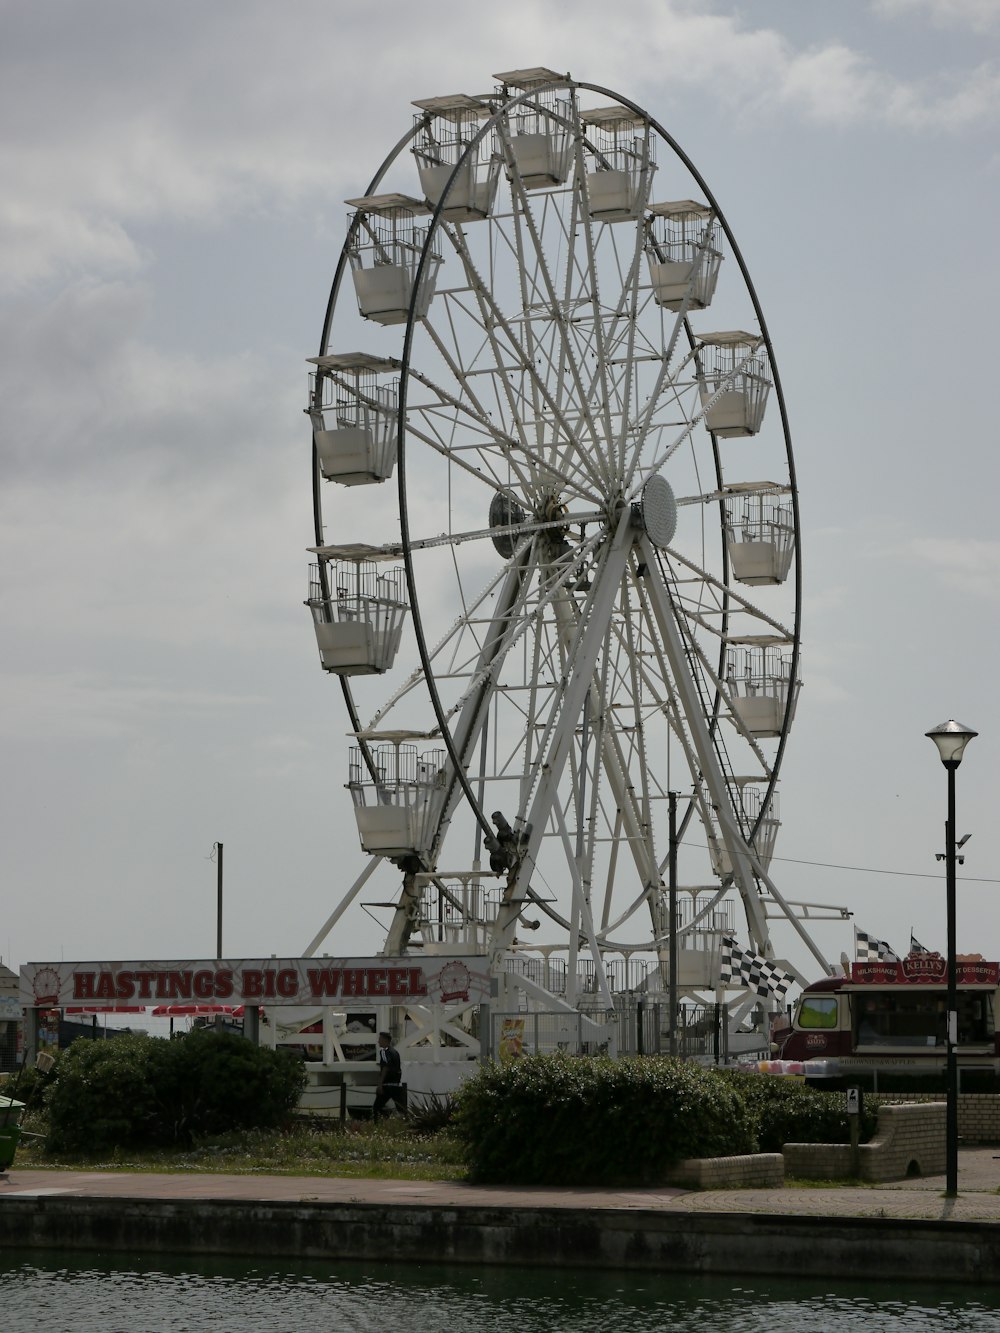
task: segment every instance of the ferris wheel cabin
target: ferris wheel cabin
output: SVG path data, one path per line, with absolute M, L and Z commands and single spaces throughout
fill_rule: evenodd
M 351 748 L 348 787 L 351 793 L 362 848 L 367 853 L 390 858 L 426 857 L 430 851 L 445 792 L 446 754 L 444 750 L 418 750 L 414 732 L 382 732 L 375 735 L 358 737 L 360 744 Z
M 782 734 L 787 712 L 789 723 L 794 716 L 799 684 L 792 679 L 790 645 L 786 640 L 767 635 L 729 638 L 726 656 L 725 677 L 734 713 L 750 735 L 756 738 L 777 737 Z
M 652 175 L 655 170 L 655 143 L 648 121 L 620 106 L 608 106 L 584 111 L 581 117 L 585 126 L 592 168 L 586 172 L 586 185 L 590 215 L 594 218 L 606 222 L 634 221 L 641 216 L 650 191 Z
M 756 826 L 756 830 L 748 845 L 752 847 L 765 873 L 769 870 L 780 825 L 778 793 L 773 790 L 769 800 L 765 790 L 761 790 L 761 779 L 735 777 L 733 782 L 737 792 L 738 813 L 742 816 L 741 822 L 749 830 Z M 734 870 L 733 860 L 722 838 L 714 841 L 710 848 L 711 859 L 714 872 L 721 877 L 731 875 Z
M 722 231 L 712 209 L 692 199 L 652 204 L 647 210 L 644 247 L 655 301 L 666 309 L 691 311 L 705 309 L 710 305 L 715 292 L 722 258 Z
M 746 585 L 753 586 L 783 583 L 789 572 L 794 553 L 795 533 L 791 503 L 782 502 L 790 493 L 789 487 L 767 482 L 743 482 L 725 486 L 722 496 L 727 553 L 735 578 Z
M 771 379 L 765 356 L 760 350 L 764 342 L 760 336 L 742 331 L 699 334 L 701 367 L 699 381 L 705 424 L 712 433 L 724 438 L 756 435 L 760 429 L 771 384 Z
M 528 191 L 564 184 L 568 178 L 572 149 L 570 131 L 572 108 L 566 92 L 548 89 L 530 100 L 511 109 L 503 136 L 504 158 L 508 178 Z M 544 87 L 561 77 L 556 73 L 541 66 L 528 69 L 495 74 L 495 78 L 505 87 L 527 92 Z
M 467 151 L 479 130 L 481 120 L 490 114 L 488 105 L 481 99 L 460 94 L 413 101 L 422 114 L 415 117 L 418 133 L 412 149 L 422 190 L 429 208 L 435 210 L 447 192 L 441 217 L 448 222 L 468 222 L 485 219 L 490 215 L 495 201 L 502 163 L 488 135 L 478 153 Z
M 429 228 L 416 220 L 427 213 L 426 203 L 408 195 L 388 194 L 368 196 L 345 201 L 356 210 L 352 218 L 348 252 L 359 309 L 362 316 L 382 325 L 404 324 L 409 317 L 412 303 L 415 319 L 426 316 L 433 296 L 441 255 L 430 254 L 418 289 L 415 293 L 417 271 Z
M 376 562 L 377 548 L 328 547 L 314 549 L 321 559 L 310 566 L 308 605 L 312 614 L 321 663 L 325 670 L 343 676 L 376 674 L 391 669 L 399 647 L 403 625 L 408 608 L 402 567 L 380 573 Z
M 364 353 L 349 353 L 307 358 L 318 369 L 310 375 L 309 415 L 312 421 L 318 462 L 323 478 L 347 486 L 380 483 L 392 475 L 398 451 L 398 378 L 383 384 L 378 377 L 399 369 L 399 363 L 391 359 L 380 359 Z

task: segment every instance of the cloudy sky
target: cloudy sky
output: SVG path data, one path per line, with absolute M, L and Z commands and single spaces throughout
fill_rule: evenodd
M 543 64 L 624 93 L 661 121 L 705 175 L 733 226 L 761 297 L 788 398 L 802 503 L 804 547 L 803 689 L 782 775 L 782 821 L 772 873 L 785 897 L 848 906 L 862 927 L 905 949 L 911 926 L 926 945 L 944 947 L 943 883 L 933 854 L 942 848 L 946 776 L 924 731 L 953 715 L 980 731 L 959 774 L 959 831 L 972 833 L 959 894 L 959 947 L 1000 955 L 1000 865 L 990 849 L 1000 790 L 998 455 L 996 218 L 1000 212 L 1000 9 L 993 0 L 854 0 L 844 5 L 714 0 L 510 0 L 503 6 L 389 0 L 369 10 L 331 0 L 178 0 L 156 5 L 139 0 L 1 0 L 0 57 L 0 506 L 3 960 L 212 956 L 216 940 L 214 842 L 225 843 L 225 950 L 231 957 L 299 954 L 363 864 L 344 783 L 348 728 L 335 683 L 320 671 L 303 599 L 311 526 L 304 358 L 315 353 L 347 209 L 410 122 L 412 98 L 490 88 L 494 71 Z M 337 939 L 337 952 L 374 951 L 382 938 L 362 912 Z M 850 926 L 830 923 L 815 930 L 829 958 L 851 948 Z M 775 945 L 811 968 L 785 927 Z

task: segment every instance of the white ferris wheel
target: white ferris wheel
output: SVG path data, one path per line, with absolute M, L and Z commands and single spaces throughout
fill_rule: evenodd
M 800 529 L 793 456 L 777 368 L 760 305 L 730 227 L 696 167 L 651 115 L 610 90 L 538 68 L 498 74 L 491 92 L 417 100 L 415 119 L 352 208 L 310 382 L 315 537 L 308 595 L 323 669 L 340 678 L 351 741 L 348 782 L 362 848 L 372 858 L 309 947 L 317 949 L 377 866 L 390 867 L 384 950 L 488 954 L 497 970 L 572 1005 L 583 988 L 605 1000 L 669 965 L 673 901 L 676 958 L 691 984 L 716 984 L 720 935 L 730 932 L 771 958 L 770 919 L 784 916 L 825 971 L 828 967 L 802 923 L 809 913 L 781 896 L 768 874 L 778 822 L 778 776 L 795 709 L 799 669 Z

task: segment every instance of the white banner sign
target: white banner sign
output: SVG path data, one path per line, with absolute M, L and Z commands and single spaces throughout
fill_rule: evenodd
M 306 1005 L 398 1005 L 426 1003 L 464 1004 L 484 1002 L 490 998 L 489 963 L 485 957 L 452 958 L 446 955 L 415 958 L 284 959 L 30 963 L 20 967 L 20 1003 L 26 1007 L 54 1007 L 83 1006 L 98 1009 L 130 1005 L 156 1005 L 185 1003 L 283 1006 Z

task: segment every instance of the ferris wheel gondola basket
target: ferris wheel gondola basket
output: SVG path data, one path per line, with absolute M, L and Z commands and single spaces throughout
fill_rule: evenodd
M 422 201 L 409 195 L 364 196 L 345 201 L 356 210 L 351 221 L 351 240 L 348 252 L 359 311 L 364 318 L 382 325 L 404 324 L 410 316 L 412 306 L 414 317 L 421 318 L 426 315 L 433 297 L 441 256 L 431 253 L 423 264 L 424 248 L 430 233 L 429 226 L 416 220 L 428 210 Z
M 441 750 L 419 750 L 415 743 L 397 740 L 364 748 L 358 746 L 351 749 L 349 786 L 362 847 L 366 852 L 391 858 L 426 857 L 432 845 L 445 793 L 446 753 Z
M 692 199 L 652 204 L 646 214 L 644 246 L 654 298 L 658 305 L 674 311 L 705 309 L 710 305 L 716 290 L 723 255 L 721 227 L 713 209 Z

